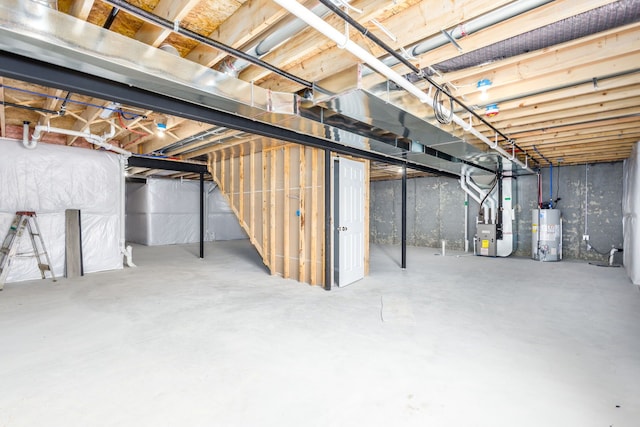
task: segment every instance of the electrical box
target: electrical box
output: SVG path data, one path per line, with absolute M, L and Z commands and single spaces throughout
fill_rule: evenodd
M 496 228 L 496 224 L 483 224 L 479 223 L 481 224 L 477 224 L 476 245 L 476 254 L 481 256 L 485 256 L 496 257 L 497 255 Z

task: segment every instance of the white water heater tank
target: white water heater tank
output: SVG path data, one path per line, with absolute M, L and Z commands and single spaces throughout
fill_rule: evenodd
M 561 211 L 557 209 L 534 209 L 532 212 L 532 259 L 542 261 L 558 261 L 562 259 L 562 232 Z

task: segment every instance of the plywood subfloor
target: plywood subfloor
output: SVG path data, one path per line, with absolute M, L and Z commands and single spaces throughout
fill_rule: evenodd
M 0 298 L 0 425 L 129 426 L 219 425 L 224 426 L 586 426 L 635 426 L 640 418 L 640 340 L 640 294 L 620 268 L 601 268 L 581 263 L 539 263 L 526 259 L 491 259 L 468 256 L 439 256 L 433 248 L 409 248 L 409 270 L 399 270 L 399 247 L 372 246 L 371 276 L 349 287 L 330 292 L 269 275 L 247 241 L 208 243 L 205 261 L 197 258 L 198 245 L 134 248 L 137 269 L 92 274 L 81 278 L 7 284 Z

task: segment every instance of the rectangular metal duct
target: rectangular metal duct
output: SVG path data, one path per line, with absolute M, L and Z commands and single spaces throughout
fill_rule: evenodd
M 406 138 L 412 141 L 413 153 L 408 154 L 408 158 L 427 162 L 434 167 L 440 167 L 441 160 L 433 156 L 426 157 L 414 153 L 422 146 L 428 147 L 453 157 L 470 162 L 495 171 L 497 155 L 490 154 L 474 146 L 426 121 L 426 117 L 433 117 L 433 109 L 401 90 L 389 90 L 391 83 L 376 86 L 385 89 L 364 88 L 362 79 L 365 68 L 360 64 L 318 82 L 314 90 L 313 104 L 339 113 L 359 122 L 368 124 L 374 128 L 383 129 L 402 138 Z

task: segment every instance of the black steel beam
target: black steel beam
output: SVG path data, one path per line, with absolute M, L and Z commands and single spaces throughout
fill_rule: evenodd
M 242 131 L 266 137 L 314 147 L 322 149 L 329 149 L 333 152 L 400 166 L 405 165 L 415 170 L 458 179 L 456 174 L 439 170 L 423 165 L 365 150 L 343 145 L 335 142 L 296 132 L 291 130 L 230 113 L 216 110 L 212 107 L 196 104 L 149 91 L 74 70 L 17 55 L 0 50 L 0 76 L 21 80 L 50 87 L 71 91 L 85 95 L 146 109 L 150 109 L 162 113 Z
M 177 161 L 169 159 L 145 156 L 134 155 L 128 158 L 128 165 L 132 167 L 140 167 L 152 169 L 169 170 L 171 171 L 186 172 L 202 174 L 208 173 L 207 165 Z

